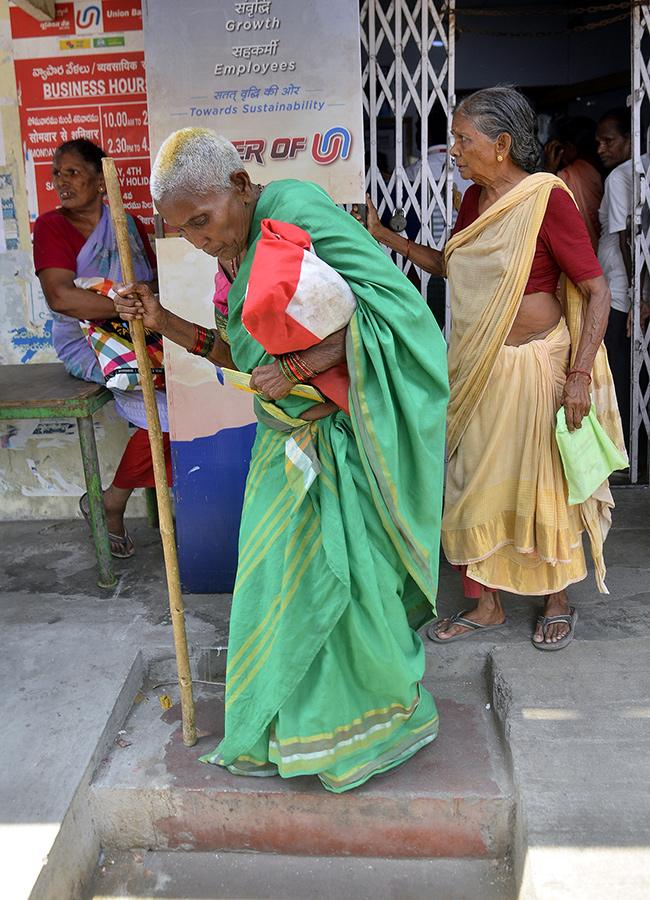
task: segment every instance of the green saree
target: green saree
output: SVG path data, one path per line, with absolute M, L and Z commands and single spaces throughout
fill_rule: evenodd
M 245 373 L 272 360 L 241 324 L 241 311 L 262 217 L 294 223 L 310 233 L 316 253 L 348 281 L 359 303 L 348 328 L 346 352 L 350 378 L 350 417 L 341 411 L 311 424 L 297 418 L 312 402 L 292 395 L 273 404 L 255 399 L 259 422 L 247 483 L 240 533 L 239 561 L 231 616 L 226 683 L 225 736 L 216 750 L 200 759 L 227 766 L 232 773 L 254 775 L 318 775 L 325 787 L 340 793 L 401 762 L 437 736 L 438 718 L 433 698 L 418 684 L 424 672 L 424 647 L 415 631 L 434 615 L 438 567 L 447 384 L 445 343 L 422 297 L 354 218 L 335 206 L 323 190 L 310 183 L 283 181 L 269 184 L 258 202 L 247 252 L 229 295 L 228 334 L 236 366 Z

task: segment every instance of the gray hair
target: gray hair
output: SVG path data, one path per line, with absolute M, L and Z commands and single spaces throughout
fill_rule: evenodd
M 230 175 L 243 168 L 238 151 L 230 141 L 210 129 L 200 128 L 185 128 L 171 134 L 161 146 L 152 168 L 150 179 L 150 189 L 154 203 L 162 200 L 165 195 L 174 195 L 180 192 L 211 193 L 222 194 L 231 187 Z
M 491 141 L 495 143 L 500 134 L 507 133 L 511 138 L 510 156 L 513 162 L 524 171 L 530 174 L 540 170 L 541 164 L 541 147 L 537 135 L 537 120 L 531 105 L 521 92 L 511 85 L 499 85 L 495 87 L 480 90 L 463 99 L 455 110 L 471 120 L 473 126 Z

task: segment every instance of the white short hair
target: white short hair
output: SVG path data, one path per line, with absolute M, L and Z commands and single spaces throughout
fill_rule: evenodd
M 211 129 L 197 128 L 183 128 L 171 134 L 162 145 L 153 164 L 150 179 L 150 188 L 153 201 L 158 202 L 166 196 L 189 191 L 201 194 L 208 193 L 223 193 L 231 187 L 230 174 L 243 168 L 239 154 L 232 143 Z

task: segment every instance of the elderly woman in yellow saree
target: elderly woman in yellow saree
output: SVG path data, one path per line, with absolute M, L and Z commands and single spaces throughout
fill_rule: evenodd
M 380 225 L 374 208 L 369 210 L 368 227 L 372 235 L 428 271 L 449 277 L 452 324 L 448 358 L 451 393 L 447 419 L 448 466 L 441 538 L 447 559 L 462 571 L 464 594 L 477 605 L 429 625 L 429 638 L 440 643 L 462 639 L 505 624 L 499 590 L 545 598 L 532 638 L 539 650 L 558 650 L 572 641 L 578 612 L 568 602 L 566 587 L 587 577 L 581 532 L 588 531 L 599 591 L 606 592 L 603 544 L 611 519 L 612 498 L 606 481 L 585 503 L 569 507 L 567 486 L 554 433 L 557 409 L 563 405 L 569 430 L 579 429 L 593 402 L 600 422 L 621 452 L 625 452 L 611 376 L 603 343 L 611 296 L 573 197 L 559 178 L 540 172 L 535 116 L 525 97 L 513 88 L 504 86 L 476 92 L 461 102 L 453 118 L 451 155 L 462 177 L 474 182 L 465 193 L 454 230 L 443 254 L 394 234 Z M 561 276 L 562 299 L 555 293 Z

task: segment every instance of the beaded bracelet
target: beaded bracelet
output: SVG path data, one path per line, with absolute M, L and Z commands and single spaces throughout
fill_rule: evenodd
M 567 378 L 574 374 L 581 374 L 586 375 L 589 379 L 589 384 L 593 383 L 592 382 L 592 377 L 590 373 L 584 370 L 576 369 L 574 369 L 569 372 L 566 377 Z

